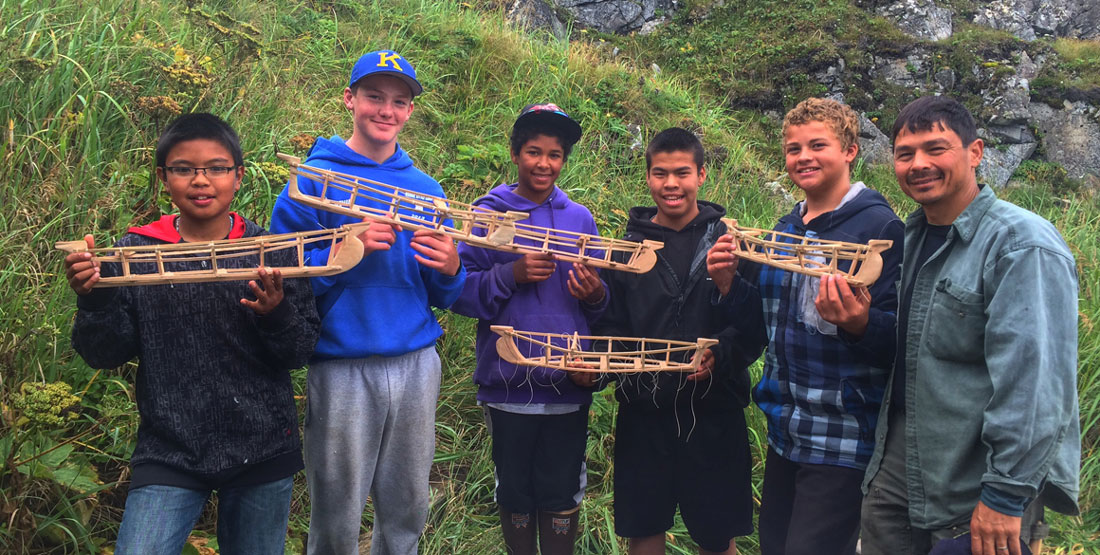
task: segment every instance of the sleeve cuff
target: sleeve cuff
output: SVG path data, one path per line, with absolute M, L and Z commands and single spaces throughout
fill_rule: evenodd
M 265 329 L 270 330 L 282 329 L 292 317 L 295 311 L 289 298 L 285 297 L 282 301 L 272 309 L 272 311 L 264 315 L 260 315 L 257 319 L 259 325 Z
M 1009 516 L 1018 517 L 1022 516 L 1025 508 L 1030 500 L 1030 498 L 1007 493 L 987 483 L 983 484 L 980 497 L 981 502 L 995 511 Z
M 82 310 L 93 311 L 100 311 L 105 309 L 115 302 L 118 294 L 117 289 L 109 288 L 111 289 L 94 289 L 86 295 L 77 295 L 77 307 Z

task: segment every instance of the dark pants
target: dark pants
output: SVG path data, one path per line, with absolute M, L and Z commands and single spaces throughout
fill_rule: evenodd
M 859 531 L 863 470 L 832 465 L 799 463 L 788 460 L 769 447 L 766 462 L 759 521 L 760 548 L 762 555 L 854 555 Z
M 906 482 L 905 435 L 906 415 L 902 412 L 890 412 L 889 430 L 882 460 L 878 471 L 870 483 L 868 494 L 864 499 L 862 508 L 861 553 L 865 555 L 926 555 L 938 541 L 956 537 L 969 531 L 970 518 L 967 514 L 965 519 L 954 526 L 937 529 L 924 529 L 913 527 L 910 523 Z M 1026 544 L 1033 536 L 1033 530 L 1043 530 L 1046 526 L 1035 526 L 1043 517 L 1042 503 L 1032 503 L 1025 512 L 1021 520 L 1021 538 Z M 1046 537 L 1044 531 L 1033 537 Z
M 582 498 L 586 484 L 585 452 L 587 435 L 588 406 L 583 406 L 580 410 L 562 415 L 518 414 L 486 407 L 486 418 L 492 438 L 492 453 L 497 481 L 496 498 L 499 505 L 514 513 L 532 513 L 536 511 L 568 511 L 578 506 Z

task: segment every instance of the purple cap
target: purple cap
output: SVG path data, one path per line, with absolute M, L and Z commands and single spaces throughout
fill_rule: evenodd
M 395 52 L 390 50 L 381 50 L 368 53 L 361 56 L 352 69 L 349 81 L 349 88 L 361 79 L 370 75 L 381 74 L 392 75 L 401 79 L 409 86 L 413 97 L 422 93 L 423 88 L 417 79 L 415 70 L 411 64 Z

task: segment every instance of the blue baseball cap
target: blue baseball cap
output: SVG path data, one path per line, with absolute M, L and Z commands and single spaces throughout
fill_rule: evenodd
M 349 81 L 349 88 L 361 79 L 370 75 L 381 74 L 392 75 L 401 79 L 409 86 L 413 97 L 422 93 L 423 88 L 417 79 L 415 70 L 409 62 L 394 51 L 388 50 L 381 50 L 367 53 L 360 57 L 352 69 Z
M 530 127 L 549 127 L 560 130 L 570 144 L 575 144 L 582 135 L 582 127 L 564 111 L 553 103 L 529 104 L 522 109 L 513 126 L 513 131 Z

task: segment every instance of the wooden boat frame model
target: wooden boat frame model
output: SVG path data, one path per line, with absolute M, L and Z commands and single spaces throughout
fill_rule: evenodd
M 595 336 L 519 331 L 510 326 L 493 325 L 490 329 L 499 335 L 496 345 L 498 355 L 504 360 L 512 364 L 581 372 L 614 373 L 656 372 L 661 371 L 698 372 L 703 350 L 718 344 L 718 340 L 701 338 L 694 342 L 611 336 Z M 580 348 L 582 340 L 606 342 L 607 350 L 585 351 Z M 517 344 L 521 342 L 536 346 L 542 354 L 538 356 L 524 356 Z M 615 342 L 625 342 L 638 345 L 636 349 L 623 351 L 610 350 Z M 693 354 L 688 362 L 679 362 L 672 355 L 688 352 Z
M 56 243 L 55 248 L 70 253 L 90 251 L 97 262 L 120 264 L 121 275 L 102 277 L 92 288 L 144 285 L 249 280 L 258 278 L 258 266 L 243 268 L 225 267 L 224 260 L 247 256 L 259 256 L 259 266 L 264 266 L 270 271 L 277 268 L 284 278 L 326 276 L 341 273 L 354 267 L 363 258 L 364 246 L 357 236 L 367 227 L 362 223 L 345 225 L 341 228 L 213 241 L 88 249 L 84 241 L 62 241 Z M 306 265 L 305 254 L 307 244 L 324 242 L 331 247 L 329 258 L 324 266 Z M 296 256 L 296 266 L 265 266 L 268 254 L 285 249 L 294 249 Z M 166 268 L 166 264 L 204 262 L 208 267 L 196 270 L 174 271 Z M 145 271 L 147 267 L 134 268 L 134 264 L 151 265 L 154 272 Z
M 729 234 L 733 235 L 739 246 L 736 256 L 781 269 L 815 277 L 838 275 L 842 277 L 853 287 L 870 287 L 881 274 L 883 263 L 881 254 L 893 245 L 892 240 L 872 240 L 866 244 L 820 239 L 769 230 L 738 226 L 736 219 L 724 218 Z M 839 264 L 842 260 L 851 262 L 847 270 L 840 269 Z
M 595 267 L 643 274 L 653 267 L 657 260 L 656 251 L 664 246 L 662 242 L 647 240 L 641 243 L 517 223 L 530 215 L 519 211 L 499 212 L 452 200 L 423 194 L 365 178 L 301 164 L 300 159 L 280 153 L 278 157 L 290 165 L 292 176 L 313 180 L 321 186 L 319 197 L 301 192 L 296 178 L 290 180 L 289 195 L 294 200 L 319 209 L 359 218 L 367 218 L 399 226 L 407 230 L 431 230 L 474 246 L 518 254 L 537 253 L 553 254 L 559 260 L 582 263 Z M 614 261 L 613 253 L 625 252 L 626 262 Z M 369 205 L 356 202 L 365 199 Z M 449 218 L 454 225 L 445 224 Z

